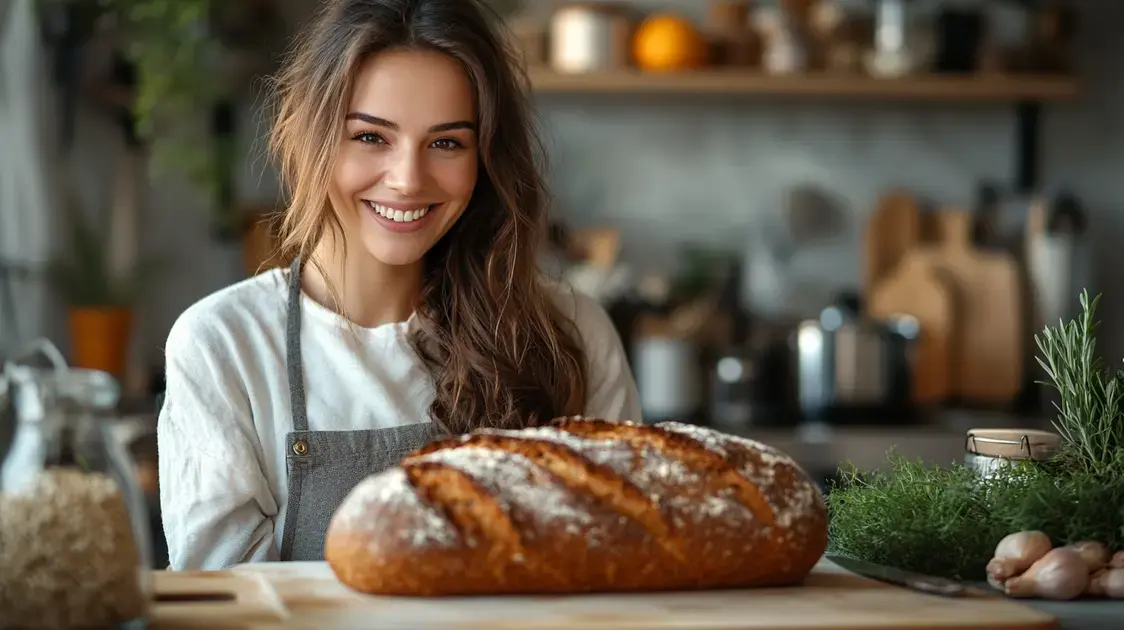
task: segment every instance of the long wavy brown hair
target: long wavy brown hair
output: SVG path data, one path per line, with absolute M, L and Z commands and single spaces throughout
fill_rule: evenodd
M 547 294 L 540 278 L 536 257 L 546 232 L 546 191 L 542 173 L 542 147 L 531 122 L 528 83 L 501 19 L 481 0 L 331 0 L 296 41 L 274 83 L 276 111 L 269 146 L 279 161 L 289 203 L 281 221 L 281 256 L 287 261 L 300 254 L 305 261 L 330 228 L 342 237 L 342 227 L 328 200 L 328 188 L 356 69 L 364 58 L 390 48 L 436 50 L 460 62 L 473 86 L 479 114 L 480 175 L 467 211 L 425 257 L 413 344 L 435 382 L 436 395 L 429 411 L 432 420 L 454 434 L 483 426 L 513 428 L 538 425 L 558 416 L 582 413 L 586 389 L 585 358 L 577 334 Z

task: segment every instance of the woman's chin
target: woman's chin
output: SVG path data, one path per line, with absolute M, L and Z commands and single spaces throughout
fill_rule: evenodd
M 368 234 L 364 240 L 364 246 L 370 256 L 384 265 L 393 266 L 408 266 L 416 263 L 423 259 L 428 248 L 424 246 L 422 241 L 413 239 L 395 238 L 395 242 L 388 243 L 385 238 L 372 237 Z

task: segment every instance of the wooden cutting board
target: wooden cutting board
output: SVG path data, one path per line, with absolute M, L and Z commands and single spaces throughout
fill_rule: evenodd
M 891 274 L 905 255 L 919 244 L 921 237 L 921 208 L 919 203 L 914 197 L 903 191 L 891 191 L 882 197 L 867 222 L 865 231 L 863 291 L 869 292 L 884 278 Z
M 151 574 L 154 598 L 149 615 L 149 628 L 153 630 L 190 629 L 222 630 L 228 628 L 246 628 L 262 624 L 267 626 L 281 624 L 288 619 L 288 612 L 285 605 L 266 576 L 251 572 L 237 574 L 227 571 L 156 571 Z
M 920 330 L 912 367 L 912 399 L 918 405 L 934 405 L 946 401 L 953 393 L 953 369 L 958 342 L 955 336 L 956 320 L 955 286 L 945 272 L 933 263 L 928 251 L 914 250 L 907 253 L 894 271 L 875 286 L 868 297 L 867 309 L 871 317 L 881 319 L 899 315 L 910 315 L 918 321 Z
M 971 246 L 971 216 L 964 210 L 949 209 L 936 214 L 942 236 L 937 257 L 942 268 L 952 276 L 956 285 L 959 347 L 953 368 L 956 394 L 967 400 L 1004 405 L 1013 401 L 1023 387 L 1024 329 L 1022 284 L 1017 263 L 1012 256 L 1004 252 L 982 251 Z
M 662 630 L 673 629 L 724 630 L 1000 630 L 1047 630 L 1057 628 L 1054 618 L 1011 600 L 981 593 L 963 598 L 943 598 L 899 588 L 850 574 L 824 559 L 802 587 L 685 593 L 655 593 L 632 595 L 528 597 L 408 598 L 365 596 L 352 592 L 337 581 L 326 563 L 298 563 L 242 565 L 233 569 L 238 574 L 266 576 L 286 603 L 291 616 L 283 627 L 314 627 L 338 630 L 389 628 L 405 630 Z

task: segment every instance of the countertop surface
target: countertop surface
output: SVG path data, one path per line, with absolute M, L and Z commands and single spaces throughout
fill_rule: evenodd
M 1025 604 L 1055 617 L 1058 621 L 1058 630 L 1124 630 L 1124 601 L 1105 601 L 1083 600 L 1060 602 L 1052 602 L 1040 600 L 1027 600 Z
M 1124 627 L 1124 601 L 1086 600 L 1059 602 L 1008 599 L 980 589 L 954 598 L 929 595 L 870 580 L 844 570 L 824 558 L 801 587 L 713 591 L 554 596 L 424 598 L 367 596 L 356 593 L 340 583 L 325 562 L 245 564 L 226 572 L 187 572 L 183 578 L 213 585 L 225 576 L 248 581 L 242 587 L 243 618 L 211 605 L 211 612 L 191 618 L 182 607 L 158 609 L 150 627 L 184 629 L 234 625 L 259 630 L 300 628 L 450 630 L 562 630 L 571 628 L 585 630 L 822 630 L 1042 630 L 1119 630 Z M 164 572 L 159 578 L 165 592 L 177 576 Z
M 873 470 L 886 467 L 886 454 L 892 449 L 897 454 L 909 459 L 921 459 L 932 464 L 943 465 L 963 461 L 967 431 L 972 429 L 989 428 L 1052 429 L 1049 417 L 1021 415 L 1008 412 L 964 409 L 943 409 L 926 413 L 915 423 L 840 425 L 807 423 L 792 427 L 748 426 L 712 426 L 717 430 L 754 439 L 786 452 L 808 470 L 833 471 L 842 465 L 851 464 L 860 469 Z

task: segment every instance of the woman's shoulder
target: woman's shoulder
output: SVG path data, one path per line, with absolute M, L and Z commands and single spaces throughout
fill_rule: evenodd
M 566 319 L 570 321 L 587 346 L 594 345 L 617 337 L 617 331 L 605 308 L 596 299 L 566 283 L 550 279 L 544 279 L 542 283 L 545 292 Z
M 263 272 L 217 290 L 199 299 L 183 311 L 174 322 L 168 334 L 165 351 L 169 355 L 215 350 L 233 344 L 243 345 L 262 330 L 283 328 L 285 306 L 287 270 L 278 268 Z
M 642 416 L 638 393 L 629 362 L 619 331 L 603 305 L 593 297 L 567 284 L 552 284 L 548 291 L 557 302 L 562 313 L 572 321 L 579 341 L 584 351 L 588 371 L 585 415 L 604 419 L 642 421 Z

